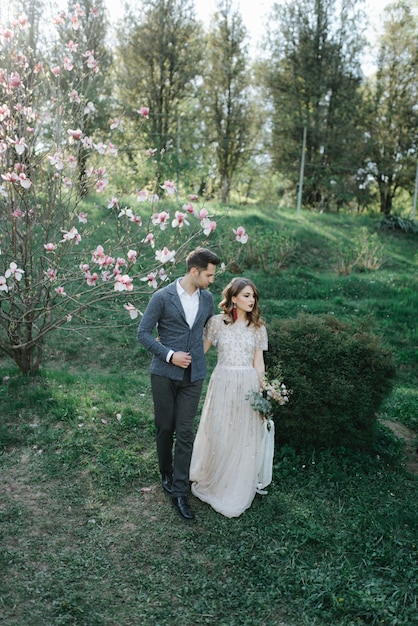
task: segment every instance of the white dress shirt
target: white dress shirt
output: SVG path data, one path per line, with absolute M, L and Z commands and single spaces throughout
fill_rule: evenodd
M 193 326 L 198 311 L 199 305 L 200 289 L 196 289 L 196 290 L 193 294 L 189 294 L 181 285 L 181 277 L 176 283 L 177 292 L 179 296 L 185 314 L 186 320 L 190 328 Z M 167 353 L 166 362 L 170 362 L 172 356 L 175 351 L 171 350 Z

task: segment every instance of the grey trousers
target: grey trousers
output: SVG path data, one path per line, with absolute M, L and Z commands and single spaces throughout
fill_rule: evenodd
M 156 433 L 156 443 L 160 474 L 173 475 L 173 497 L 187 495 L 189 488 L 189 474 L 194 438 L 194 424 L 203 385 L 203 379 L 190 383 L 190 369 L 186 369 L 183 381 L 177 381 L 153 374 L 151 374 L 151 384 L 153 396 Z

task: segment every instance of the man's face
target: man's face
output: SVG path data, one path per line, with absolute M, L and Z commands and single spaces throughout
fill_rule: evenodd
M 192 268 L 195 273 L 195 279 L 194 283 L 196 288 L 205 289 L 211 284 L 213 284 L 215 276 L 216 270 L 216 265 L 209 263 L 206 269 L 200 271 L 196 268 Z

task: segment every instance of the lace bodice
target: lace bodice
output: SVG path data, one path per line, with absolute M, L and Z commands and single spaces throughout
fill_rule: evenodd
M 264 325 L 257 329 L 253 326 L 247 326 L 245 322 L 238 321 L 232 324 L 224 324 L 224 314 L 220 314 L 212 317 L 208 322 L 204 331 L 204 339 L 210 342 L 217 347 L 218 355 L 217 363 L 222 366 L 231 367 L 231 366 L 252 367 L 253 363 L 254 352 L 256 349 L 267 350 L 268 346 L 266 329 Z

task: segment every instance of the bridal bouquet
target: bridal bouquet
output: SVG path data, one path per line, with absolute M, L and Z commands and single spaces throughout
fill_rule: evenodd
M 251 406 L 255 411 L 259 412 L 262 420 L 268 420 L 272 415 L 274 405 L 285 405 L 289 400 L 289 396 L 292 390 L 288 390 L 283 382 L 281 382 L 279 378 L 269 379 L 265 374 L 260 391 L 254 391 L 247 395 L 246 398 L 251 400 Z

